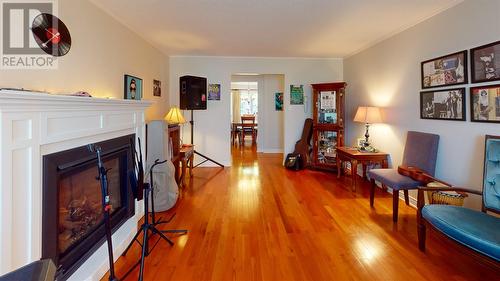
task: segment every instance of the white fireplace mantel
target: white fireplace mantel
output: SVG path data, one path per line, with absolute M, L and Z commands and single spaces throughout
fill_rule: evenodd
M 0 275 L 39 259 L 41 255 L 42 235 L 42 159 L 44 155 L 134 133 L 143 140 L 145 135 L 145 110 L 153 102 L 53 95 L 49 94 L 9 90 L 0 90 L 0 185 Z M 68 280 L 99 280 L 108 269 L 106 245 L 102 245 Z M 113 235 L 115 259 L 121 254 L 135 233 L 138 219 L 142 216 L 142 209 L 136 202 L 136 215 L 121 226 Z M 141 143 L 144 152 L 145 140 Z

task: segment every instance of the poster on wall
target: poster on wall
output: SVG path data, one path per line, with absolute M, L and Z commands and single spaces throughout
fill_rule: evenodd
M 455 89 L 452 89 L 420 92 L 420 109 L 421 119 L 451 120 L 460 121 L 465 121 L 465 88 L 459 88 Z
M 275 110 L 278 111 L 283 111 L 283 93 L 279 92 L 278 92 L 276 93 L 275 94 Z
M 293 105 L 303 105 L 304 103 L 304 92 L 303 85 L 290 85 L 290 104 Z
M 500 41 L 492 43 L 472 49 L 471 50 L 471 63 L 472 83 L 475 83 L 500 80 Z
M 493 85 L 478 87 L 474 87 L 470 89 L 471 109 L 471 121 L 476 122 L 487 122 L 500 123 L 500 84 Z
M 153 96 L 161 97 L 161 81 L 157 80 L 153 80 Z
M 220 100 L 221 90 L 220 84 L 208 84 L 208 100 Z
M 142 79 L 140 78 L 129 75 L 125 74 L 127 75 L 124 75 L 124 99 L 141 100 L 142 96 Z
M 425 61 L 421 63 L 421 83 L 423 89 L 428 88 L 461 84 L 466 84 L 468 75 L 467 72 L 467 50 L 451 54 L 437 58 Z

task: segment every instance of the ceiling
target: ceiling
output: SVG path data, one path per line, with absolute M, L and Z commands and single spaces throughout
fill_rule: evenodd
M 362 50 L 457 4 L 463 0 L 281 0 L 105 0 L 90 0 L 98 6 L 168 55 L 229 56 L 272 57 L 346 57 Z

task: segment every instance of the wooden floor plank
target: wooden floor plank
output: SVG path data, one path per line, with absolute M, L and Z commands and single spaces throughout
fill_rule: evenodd
M 233 166 L 225 169 L 211 168 L 197 168 L 174 209 L 161 215 L 165 217 L 175 212 L 177 217 L 163 228 L 189 228 L 188 235 L 173 238 L 176 244 L 171 247 L 161 241 L 146 261 L 145 280 L 369 280 L 499 280 L 499 273 L 476 262 L 450 243 L 445 243 L 430 233 L 427 244 L 428 252 L 423 254 L 418 250 L 416 227 L 416 210 L 400 203 L 399 223 L 392 223 L 392 196 L 377 189 L 374 209 L 369 207 L 369 183 L 359 178 L 357 192 L 351 192 L 351 179 L 344 177 L 337 179 L 335 174 L 308 170 L 295 172 L 283 169 L 281 154 L 257 154 L 254 147 L 233 148 Z M 122 276 L 140 255 L 139 246 L 135 246 L 126 257 L 120 257 L 116 264 L 118 277 Z M 136 280 L 138 275 L 137 269 L 125 280 Z

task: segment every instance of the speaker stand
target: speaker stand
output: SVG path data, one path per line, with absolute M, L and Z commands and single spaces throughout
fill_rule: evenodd
M 203 164 L 204 163 L 209 161 L 223 168 L 224 168 L 224 165 L 210 158 L 195 150 L 194 149 L 194 153 L 199 156 L 200 156 L 205 159 L 206 160 L 204 160 L 193 167 L 194 168 L 195 168 Z M 191 110 L 191 118 L 189 123 L 191 124 L 191 145 L 194 145 L 194 110 Z

